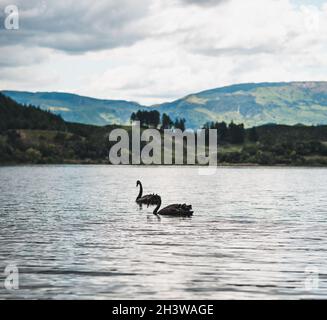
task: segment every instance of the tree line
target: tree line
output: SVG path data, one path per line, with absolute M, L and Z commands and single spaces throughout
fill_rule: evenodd
M 51 112 L 45 111 L 31 105 L 25 106 L 19 104 L 10 98 L 0 93 L 0 133 L 12 129 L 27 129 L 50 130 L 60 130 L 64 131 L 66 127 L 65 121 L 58 115 L 52 114 Z
M 259 139 L 258 133 L 255 127 L 252 128 L 246 131 L 243 124 L 236 124 L 232 121 L 228 126 L 226 122 L 207 122 L 202 128 L 206 130 L 211 129 L 217 130 L 218 136 L 218 140 L 220 143 L 243 144 L 246 139 L 251 142 L 257 142 Z
M 139 110 L 135 113 L 134 111 L 131 115 L 130 120 L 132 122 L 136 121 L 140 121 L 141 128 L 142 127 L 150 127 L 157 128 L 160 126 L 161 131 L 162 130 L 167 129 L 173 129 L 171 128 L 179 129 L 183 131 L 185 131 L 186 127 L 186 120 L 183 118 L 176 118 L 174 122 L 165 112 L 161 117 L 160 113 L 156 110 L 146 111 L 148 110 Z
M 217 130 L 218 134 L 218 138 L 220 143 L 242 144 L 247 140 L 253 142 L 257 142 L 259 138 L 256 128 L 254 127 L 246 131 L 244 124 L 236 124 L 232 121 L 229 125 L 225 122 L 208 122 L 201 128 L 206 130 L 211 129 Z M 139 110 L 131 114 L 130 121 L 132 122 L 136 121 L 140 121 L 141 127 L 147 127 L 160 128 L 161 130 L 168 129 L 179 129 L 185 132 L 186 126 L 186 120 L 183 118 L 176 118 L 174 122 L 170 116 L 165 113 L 161 115 L 159 111 L 155 110 Z

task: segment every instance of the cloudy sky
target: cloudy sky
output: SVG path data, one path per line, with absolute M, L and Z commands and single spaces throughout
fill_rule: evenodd
M 235 83 L 273 81 L 316 80 L 327 80 L 327 0 L 99 0 L 95 1 L 89 0 L 0 0 L 0 90 L 5 89 L 37 91 L 63 91 L 96 97 L 137 101 L 148 105 L 176 99 L 191 93 Z M 19 12 L 19 30 L 8 30 L 4 29 L 5 7 L 11 4 L 17 5 Z

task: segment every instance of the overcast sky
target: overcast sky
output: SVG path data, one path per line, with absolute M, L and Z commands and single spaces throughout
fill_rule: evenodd
M 319 0 L 128 0 L 61 0 L 0 0 L 0 89 L 36 91 L 62 91 L 103 98 L 138 101 L 147 105 L 176 99 L 190 93 L 236 83 L 306 80 L 327 80 L 327 1 Z M 20 25 L 18 30 L 4 30 L 4 9 L 7 4 L 16 4 L 19 9 Z

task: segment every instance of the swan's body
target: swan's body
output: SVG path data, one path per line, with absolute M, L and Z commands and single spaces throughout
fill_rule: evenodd
M 173 204 L 165 207 L 160 210 L 159 211 L 161 204 L 161 197 L 159 196 L 155 196 L 154 201 L 156 201 L 157 207 L 154 209 L 153 214 L 158 215 L 172 216 L 181 217 L 189 217 L 193 215 L 192 207 L 191 205 L 181 204 Z
M 152 205 L 156 205 L 157 203 L 155 199 L 156 199 L 157 195 L 153 194 L 143 195 L 143 188 L 142 184 L 138 179 L 136 186 L 139 186 L 140 188 L 139 194 L 138 195 L 136 199 L 136 202 L 141 205 L 144 204 L 148 206 Z

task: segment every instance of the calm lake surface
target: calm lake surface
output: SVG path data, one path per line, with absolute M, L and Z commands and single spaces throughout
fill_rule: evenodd
M 24 167 L 0 167 L 0 299 L 26 298 L 33 299 L 272 299 L 327 298 L 327 170 L 303 168 L 218 168 L 214 175 L 200 177 L 198 169 L 189 167 L 122 167 L 98 166 L 28 166 Z M 134 202 L 139 190 L 135 186 L 137 178 L 142 181 L 145 193 L 156 192 L 162 196 L 163 205 L 179 202 L 192 204 L 195 212 L 192 218 L 158 218 L 152 214 L 152 207 L 140 209 Z M 19 290 L 8 291 L 4 285 L 4 270 L 8 264 L 15 264 L 19 270 Z

